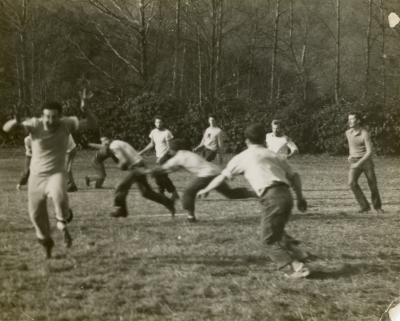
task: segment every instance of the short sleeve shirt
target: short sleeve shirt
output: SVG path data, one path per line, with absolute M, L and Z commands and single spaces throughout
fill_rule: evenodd
M 208 127 L 205 131 L 203 137 L 203 143 L 206 148 L 215 151 L 220 147 L 220 142 L 222 138 L 222 130 L 218 127 Z
M 30 170 L 33 175 L 44 176 L 51 175 L 55 173 L 65 171 L 65 163 L 68 145 L 68 138 L 71 132 L 75 132 L 78 128 L 79 122 L 76 117 L 61 117 L 59 126 L 55 130 L 51 131 L 45 129 L 43 122 L 41 118 L 32 118 L 25 120 L 22 124 L 30 133 L 32 141 L 32 158 L 30 166 Z
M 181 150 L 176 153 L 174 157 L 170 158 L 167 162 L 162 165 L 162 168 L 168 170 L 174 170 L 182 168 L 193 174 L 198 177 L 204 177 L 215 176 L 220 174 L 221 170 L 218 166 L 212 163 L 207 161 L 203 158 L 197 154 L 190 151 Z
M 285 135 L 281 136 L 277 136 L 273 133 L 268 133 L 266 136 L 266 144 L 268 149 L 278 154 L 283 156 L 287 156 L 291 151 L 298 150 L 298 148 L 295 143 L 291 140 L 291 138 Z
M 114 155 L 118 160 L 119 162 L 124 164 L 128 164 L 128 166 L 132 166 L 137 164 L 142 161 L 142 158 L 134 148 L 129 144 L 123 141 L 119 140 L 113 140 L 110 145 L 109 148 Z
M 168 151 L 169 147 L 168 143 L 173 137 L 172 133 L 167 129 L 159 130 L 161 129 L 156 128 L 151 131 L 151 132 L 149 136 L 153 141 L 155 145 L 156 157 L 159 158 L 163 157 Z
M 251 186 L 258 196 L 262 195 L 266 188 L 270 187 L 278 183 L 284 183 L 290 185 L 287 176 L 292 176 L 294 173 L 292 169 L 286 160 L 278 156 L 264 147 L 257 145 L 252 145 L 247 149 L 234 157 L 230 161 L 222 172 L 222 175 L 231 180 L 234 176 L 243 174 Z

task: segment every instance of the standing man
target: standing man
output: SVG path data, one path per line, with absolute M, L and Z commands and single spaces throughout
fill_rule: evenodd
M 136 150 L 132 146 L 125 142 L 120 140 L 113 140 L 109 145 L 109 150 L 118 160 L 118 166 L 120 169 L 128 172 L 126 177 L 118 184 L 115 190 L 114 203 L 114 210 L 110 215 L 113 217 L 126 217 L 128 214 L 126 200 L 129 190 L 133 183 L 136 183 L 142 196 L 148 199 L 163 205 L 170 211 L 172 216 L 175 216 L 174 200 L 168 198 L 162 194 L 157 193 L 153 191 L 147 180 L 146 174 L 147 172 L 145 165 L 142 158 Z
M 274 152 L 283 157 L 288 158 L 292 157 L 295 154 L 299 152 L 298 148 L 295 143 L 291 139 L 291 138 L 285 135 L 282 129 L 280 120 L 275 119 L 271 122 L 271 126 L 272 132 L 266 134 L 266 145 L 268 149 Z
M 149 136 L 150 140 L 149 144 L 145 148 L 139 152 L 139 156 L 143 154 L 150 149 L 155 148 L 156 155 L 157 159 L 157 164 L 161 165 L 167 161 L 171 157 L 168 153 L 169 147 L 169 141 L 173 139 L 173 135 L 169 130 L 164 127 L 163 121 L 161 117 L 157 116 L 154 120 L 155 128 L 151 131 Z M 171 197 L 173 200 L 180 198 L 174 185 L 166 173 L 155 177 L 156 182 L 158 186 L 160 193 L 164 194 L 165 190 L 172 194 Z
M 199 196 L 203 195 L 223 184 L 226 179 L 230 179 L 237 175 L 243 174 L 258 196 L 262 207 L 262 241 L 270 258 L 276 263 L 279 269 L 290 268 L 292 277 L 299 278 L 308 276 L 310 272 L 303 262 L 308 256 L 297 247 L 298 242 L 288 235 L 285 231 L 285 226 L 289 219 L 293 206 L 293 199 L 289 187 L 291 186 L 297 195 L 297 206 L 300 211 L 306 211 L 307 204 L 303 196 L 300 176 L 294 172 L 286 160 L 278 156 L 264 147 L 264 129 L 262 125 L 254 124 L 247 127 L 245 131 L 247 149 L 231 159 L 222 173 L 211 181 L 208 186 L 199 192 Z
M 348 158 L 350 165 L 348 181 L 349 186 L 360 206 L 360 213 L 368 212 L 371 208 L 369 203 L 359 185 L 358 180 L 361 174 L 365 174 L 371 193 L 372 204 L 377 213 L 383 213 L 380 195 L 378 190 L 377 181 L 374 168 L 374 164 L 372 160 L 372 144 L 367 130 L 362 127 L 360 115 L 354 111 L 348 114 L 348 121 L 349 129 L 345 132 L 349 147 L 349 156 Z
M 32 155 L 31 137 L 32 136 L 28 135 L 24 138 L 25 156 L 25 161 L 24 170 L 16 187 L 18 191 L 20 190 L 22 186 L 26 185 L 28 181 L 30 173 L 30 169 L 29 171 Z
M 219 157 L 219 161 L 221 165 L 223 161 L 223 154 L 222 156 L 223 151 L 222 146 L 223 148 L 223 133 L 221 128 L 217 127 L 216 124 L 215 117 L 211 115 L 208 117 L 209 127 L 205 131 L 202 139 L 199 145 L 192 150 L 195 152 L 202 148 L 203 156 L 207 161 L 213 161 L 218 153 Z
M 18 116 L 4 124 L 3 129 L 6 133 L 18 127 L 22 127 L 30 133 L 32 140 L 32 158 L 30 166 L 30 176 L 28 184 L 28 206 L 30 218 L 35 229 L 37 238 L 40 244 L 44 247 L 47 259 L 51 257 L 54 242 L 51 236 L 51 231 L 47 208 L 47 198 L 51 198 L 53 203 L 57 222 L 57 228 L 63 233 L 65 245 L 69 248 L 72 244 L 72 239 L 67 228 L 67 224 L 72 220 L 72 212 L 69 208 L 68 202 L 66 168 L 65 168 L 68 143 L 68 138 L 71 132 L 88 128 L 95 128 L 97 125 L 96 117 L 85 108 L 84 100 L 85 96 L 84 90 L 81 97 L 81 109 L 86 118 L 85 120 L 80 120 L 76 117 L 62 117 L 62 107 L 60 103 L 56 102 L 46 102 L 42 108 L 42 116 L 39 118 L 31 118 L 21 122 Z

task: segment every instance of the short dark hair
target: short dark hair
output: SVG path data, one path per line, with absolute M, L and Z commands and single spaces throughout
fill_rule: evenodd
M 360 112 L 356 111 L 351 111 L 347 114 L 350 116 L 351 115 L 355 116 L 355 117 L 359 122 L 360 125 L 364 124 L 363 123 L 363 118 Z
M 280 125 L 282 121 L 279 119 L 273 119 L 271 123 L 271 125 Z
M 57 110 L 61 115 L 62 111 L 62 107 L 61 103 L 54 101 L 48 101 L 50 102 L 45 102 L 42 107 L 42 112 L 44 109 L 53 110 Z
M 171 139 L 173 140 L 169 141 L 169 148 L 172 150 L 178 151 L 181 150 L 190 150 L 188 142 L 184 139 Z
M 154 121 L 158 119 L 162 121 L 163 121 L 163 117 L 159 115 L 157 115 L 154 117 Z
M 209 118 L 213 118 L 216 119 L 215 115 L 211 114 L 209 114 L 208 116 L 208 120 Z
M 264 142 L 264 137 L 265 133 L 263 125 L 261 124 L 255 123 L 257 124 L 252 124 L 248 126 L 247 127 L 244 132 L 245 138 L 249 140 L 251 143 L 256 144 L 263 144 Z

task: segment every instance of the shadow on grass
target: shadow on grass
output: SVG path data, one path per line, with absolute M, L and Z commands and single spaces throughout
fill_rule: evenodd
M 340 212 L 332 213 L 324 213 L 320 212 L 308 213 L 298 213 L 291 216 L 291 220 L 305 220 L 303 219 L 316 220 L 320 219 L 327 220 L 368 220 L 372 219 L 376 220 L 378 216 L 372 211 L 368 213 L 363 214 L 355 213 L 350 214 L 342 211 L 338 211 Z

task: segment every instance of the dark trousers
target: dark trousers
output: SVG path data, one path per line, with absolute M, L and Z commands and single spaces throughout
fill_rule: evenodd
M 30 170 L 31 156 L 26 156 L 25 159 L 24 170 L 22 173 L 18 184 L 22 186 L 27 184 L 28 178 L 29 180 Z
M 122 207 L 126 207 L 126 198 L 133 183 L 136 183 L 142 196 L 148 199 L 161 204 L 168 208 L 171 204 L 172 201 L 165 196 L 154 191 L 149 184 L 146 176 L 143 172 L 144 166 L 135 166 L 129 170 L 126 176 L 117 186 L 115 190 L 114 202 L 114 206 Z
M 106 178 L 106 173 L 104 163 L 102 162 L 97 161 L 96 157 L 92 162 L 92 165 L 96 173 L 96 174 L 92 176 L 88 176 L 89 180 L 95 182 L 95 188 L 101 188 Z
M 167 174 L 155 174 L 154 177 L 160 193 L 162 193 L 162 194 L 166 191 L 170 193 L 172 193 L 176 192 L 176 188 Z M 157 160 L 157 163 L 161 165 L 167 161 L 167 160 L 172 157 L 167 153 L 162 157 Z
M 202 152 L 203 156 L 206 160 L 210 162 L 214 160 L 216 157 L 217 153 L 216 149 L 215 151 L 209 149 L 205 147 L 204 147 Z
M 295 260 L 302 261 L 308 256 L 298 247 L 299 241 L 294 239 L 285 232 L 285 227 L 290 217 L 293 206 L 293 199 L 289 187 L 283 183 L 279 185 L 268 188 L 261 197 L 260 201 L 262 208 L 262 216 L 261 220 L 262 232 L 262 243 L 266 248 L 268 256 L 281 268 L 289 264 Z
M 368 184 L 371 192 L 371 199 L 374 209 L 378 210 L 382 208 L 381 200 L 377 184 L 377 181 L 374 168 L 374 164 L 372 159 L 368 159 L 358 168 L 354 169 L 350 167 L 349 172 L 348 184 L 360 206 L 361 210 L 366 210 L 370 209 L 370 205 L 363 192 L 358 182 L 359 177 L 364 173 L 367 179 Z M 350 159 L 350 163 L 358 162 L 358 159 Z
M 184 209 L 192 213 L 194 212 L 195 208 L 195 203 L 197 192 L 206 187 L 216 176 L 209 176 L 207 177 L 198 177 L 192 181 L 189 185 L 185 190 L 182 197 L 182 205 Z M 232 188 L 225 182 L 216 188 L 216 191 L 230 199 L 239 199 L 256 197 L 256 194 L 246 188 Z
M 67 177 L 67 189 L 74 188 L 76 188 L 76 186 L 73 175 L 72 170 L 72 165 L 75 157 L 77 153 L 76 148 L 72 149 L 67 155 L 66 163 Z

